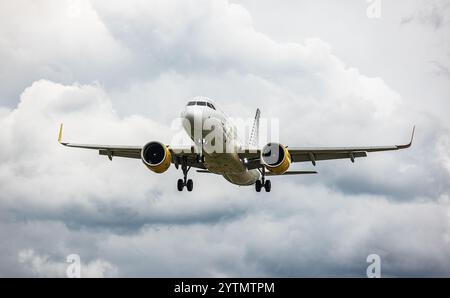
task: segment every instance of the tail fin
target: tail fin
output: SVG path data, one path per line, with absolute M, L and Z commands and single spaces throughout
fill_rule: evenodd
M 250 134 L 249 141 L 249 146 L 253 146 L 255 147 L 259 145 L 259 126 L 260 112 L 259 107 L 256 111 L 256 112 L 253 124 L 252 130 Z

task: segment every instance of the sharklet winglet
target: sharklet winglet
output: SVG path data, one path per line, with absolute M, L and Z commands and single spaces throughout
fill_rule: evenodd
M 401 145 L 397 145 L 397 148 L 400 149 L 405 149 L 411 147 L 412 144 L 414 139 L 415 132 L 415 128 L 416 128 L 414 124 L 413 128 L 410 141 L 408 144 Z
M 62 140 L 63 136 L 63 123 L 61 123 L 59 132 L 58 141 L 60 144 L 63 144 Z

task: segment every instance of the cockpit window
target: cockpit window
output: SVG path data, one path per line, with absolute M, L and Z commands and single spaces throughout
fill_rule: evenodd
M 192 106 L 196 105 L 201 106 L 207 106 L 212 109 L 215 110 L 216 110 L 213 104 L 209 103 L 210 102 L 200 101 L 189 101 L 187 104 L 187 106 Z

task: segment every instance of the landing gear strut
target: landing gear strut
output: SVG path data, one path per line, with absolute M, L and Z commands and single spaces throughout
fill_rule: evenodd
M 263 186 L 266 192 L 270 192 L 271 190 L 271 181 L 269 180 L 265 180 L 265 167 L 262 167 L 262 168 L 260 171 L 262 175 L 261 180 L 257 180 L 255 183 L 255 188 L 256 192 L 261 192 L 261 188 L 262 190 Z
M 182 191 L 185 185 L 189 192 L 193 190 L 193 183 L 192 179 L 187 179 L 187 175 L 191 167 L 189 166 L 188 168 L 187 163 L 187 158 L 183 156 L 181 166 L 183 173 L 183 179 L 178 179 L 177 183 L 177 187 L 178 191 Z
M 198 154 L 196 160 L 197 158 L 197 163 L 203 163 L 205 162 L 205 158 L 203 154 Z

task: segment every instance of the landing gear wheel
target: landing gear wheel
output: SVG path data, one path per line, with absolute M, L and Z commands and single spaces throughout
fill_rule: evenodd
M 178 179 L 177 183 L 177 187 L 178 191 L 182 191 L 184 186 L 184 182 L 183 179 Z
M 193 183 L 192 179 L 188 179 L 186 185 L 188 191 L 191 192 L 193 189 Z
M 261 180 L 257 180 L 255 183 L 255 188 L 256 192 L 260 192 L 262 187 L 262 183 Z
M 271 190 L 271 182 L 270 180 L 266 180 L 264 186 L 266 192 L 270 192 Z
M 191 167 L 189 166 L 187 166 L 187 157 L 182 157 L 177 159 L 177 163 L 181 162 L 181 167 L 183 174 L 183 179 L 178 179 L 177 184 L 177 189 L 180 191 L 182 191 L 185 185 L 188 191 L 192 191 L 193 187 L 193 182 L 191 179 L 187 179 L 187 175 Z

